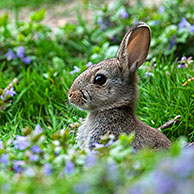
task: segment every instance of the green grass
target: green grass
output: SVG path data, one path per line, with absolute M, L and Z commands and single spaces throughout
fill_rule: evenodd
M 164 133 L 173 141 L 178 137 L 182 135 L 187 137 L 189 141 L 194 141 L 193 136 L 194 122 L 193 124 L 194 116 L 194 95 L 193 97 L 194 89 L 194 82 L 190 82 L 185 86 L 181 85 L 190 78 L 194 76 L 193 70 L 193 64 L 190 65 L 189 68 L 179 69 L 177 63 L 172 61 L 168 61 L 164 62 L 159 59 L 156 66 L 153 70 L 153 74 L 150 78 L 146 78 L 140 71 L 139 85 L 140 89 L 140 94 L 137 112 L 142 120 L 148 124 L 156 128 L 178 115 L 181 115 L 181 119 L 179 123 L 170 128 L 165 130 Z
M 47 5 L 49 4 L 53 5 L 51 4 L 64 2 L 66 1 L 58 0 L 53 1 L 55 0 L 25 0 L 27 1 L 19 0 L 7 0 L 5 1 L 1 1 L 0 4 L 0 9 L 12 9 L 13 7 L 14 6 L 21 7 L 19 8 L 23 7 L 27 7 L 40 8 L 40 6 L 47 4 Z

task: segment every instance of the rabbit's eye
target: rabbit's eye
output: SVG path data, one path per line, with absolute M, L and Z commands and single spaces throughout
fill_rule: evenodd
M 94 84 L 102 85 L 106 82 L 107 78 L 103 75 L 101 74 L 100 74 L 96 75 L 96 77 L 94 79 Z

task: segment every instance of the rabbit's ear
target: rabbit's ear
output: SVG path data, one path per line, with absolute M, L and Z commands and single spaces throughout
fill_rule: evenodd
M 121 43 L 119 50 L 117 54 L 117 58 L 118 58 L 121 64 L 122 68 L 128 68 L 132 71 L 134 71 L 142 65 L 146 58 L 148 53 L 151 39 L 151 34 L 149 26 L 142 22 L 133 26 L 127 33 L 124 37 Z

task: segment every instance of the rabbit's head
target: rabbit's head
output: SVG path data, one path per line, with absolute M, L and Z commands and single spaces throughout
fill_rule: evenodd
M 91 111 L 101 111 L 123 106 L 129 106 L 134 107 L 136 99 L 136 70 L 142 65 L 146 58 L 148 53 L 151 38 L 149 26 L 141 22 L 135 25 L 127 32 L 122 41 L 116 57 L 117 58 L 107 59 L 96 64 L 91 66 L 76 78 L 71 87 L 69 91 L 69 99 L 71 103 L 83 109 Z

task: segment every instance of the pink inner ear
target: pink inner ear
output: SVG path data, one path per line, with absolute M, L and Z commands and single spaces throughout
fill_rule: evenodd
M 128 58 L 129 66 L 131 66 L 135 63 L 137 63 L 137 68 L 142 65 L 146 58 L 148 53 L 150 42 L 150 32 L 149 28 L 145 27 L 140 27 L 140 28 L 133 32 L 131 36 L 128 41 Z

